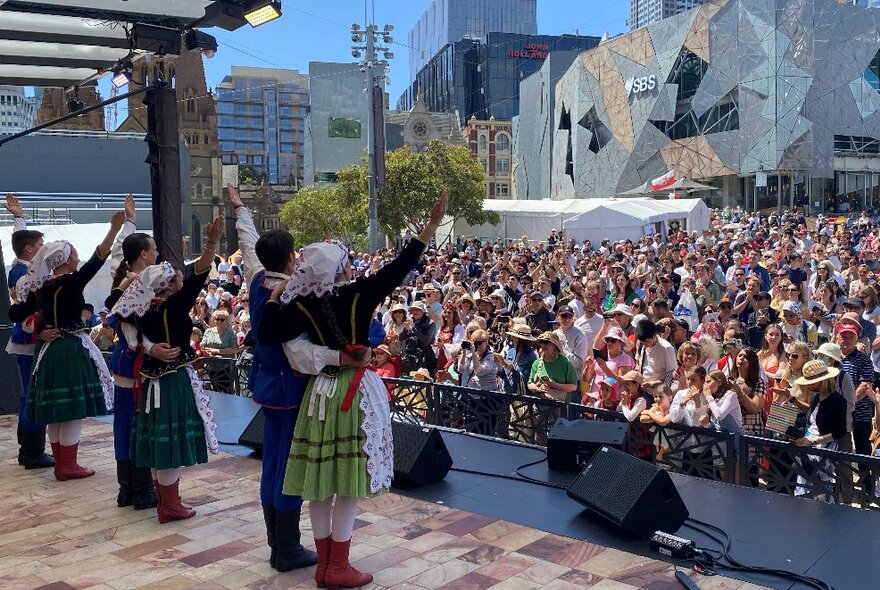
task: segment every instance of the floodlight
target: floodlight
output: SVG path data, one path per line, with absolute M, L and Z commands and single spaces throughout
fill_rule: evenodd
M 271 1 L 259 3 L 244 13 L 245 20 L 254 28 L 281 17 L 281 3 L 275 0 L 269 0 Z

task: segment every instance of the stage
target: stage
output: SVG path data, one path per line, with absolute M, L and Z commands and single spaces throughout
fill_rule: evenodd
M 675 484 L 693 518 L 724 528 L 732 540 L 732 554 L 742 563 L 790 570 L 820 578 L 840 590 L 876 588 L 880 577 L 880 564 L 873 559 L 880 551 L 880 513 L 839 506 L 685 476 L 671 474 Z M 530 483 L 515 473 L 520 466 L 543 459 L 543 449 L 455 432 L 440 430 L 454 462 L 453 470 L 439 483 L 416 489 L 395 488 L 396 493 L 410 498 L 500 520 L 654 560 L 664 559 L 649 548 L 647 542 L 630 536 L 588 512 L 567 496 L 564 489 Z M 249 449 L 237 445 L 238 437 L 257 411 L 250 399 L 215 393 L 211 402 L 220 425 L 218 435 L 223 451 L 246 457 L 254 456 Z M 544 462 L 520 470 L 523 475 L 565 488 L 576 474 L 549 471 Z M 752 583 L 779 589 L 808 587 L 764 576 L 725 571 L 718 573 Z M 718 544 L 685 525 L 677 534 L 694 540 L 701 547 L 719 549 Z M 723 588 L 715 580 L 690 573 L 700 588 Z M 595 571 L 597 575 L 611 575 L 609 571 Z

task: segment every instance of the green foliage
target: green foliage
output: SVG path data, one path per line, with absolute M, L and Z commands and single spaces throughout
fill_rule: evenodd
M 289 229 L 298 247 L 330 238 L 337 239 L 355 248 L 363 250 L 366 246 L 367 222 L 368 218 L 367 209 L 366 190 L 360 193 L 352 188 L 352 183 L 341 183 L 337 185 L 311 186 L 303 188 L 289 201 L 285 204 L 280 213 L 280 220 Z M 339 172 L 341 178 L 347 173 L 347 169 Z
M 261 170 L 251 165 L 240 164 L 238 168 L 239 176 L 239 185 L 261 185 L 263 181 L 268 179 L 267 174 Z
M 418 232 L 426 222 L 430 210 L 436 202 L 442 189 L 446 188 L 449 193 L 448 215 L 455 220 L 464 219 L 471 225 L 501 222 L 497 213 L 483 211 L 484 191 L 484 173 L 481 165 L 473 159 L 468 148 L 432 141 L 425 152 L 416 153 L 407 147 L 386 153 L 386 185 L 379 193 L 379 214 L 380 230 L 388 236 L 399 236 L 406 228 Z M 368 224 L 368 181 L 366 164 L 344 168 L 337 173 L 337 185 L 305 188 L 286 204 L 281 213 L 281 220 L 290 230 L 298 244 L 304 244 L 332 237 L 363 248 L 366 244 L 366 235 Z

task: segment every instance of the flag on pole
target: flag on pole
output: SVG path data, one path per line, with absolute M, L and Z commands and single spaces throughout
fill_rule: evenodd
M 660 191 L 670 186 L 675 183 L 676 179 L 674 171 L 670 171 L 665 174 L 651 181 L 651 187 L 652 191 Z

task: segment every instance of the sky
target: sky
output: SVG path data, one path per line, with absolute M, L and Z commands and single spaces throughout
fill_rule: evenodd
M 284 0 L 282 4 L 283 16 L 278 20 L 254 29 L 247 25 L 234 32 L 217 29 L 207 29 L 218 40 L 219 50 L 213 58 L 204 60 L 209 88 L 215 88 L 234 65 L 296 69 L 307 74 L 309 61 L 329 61 L 352 62 L 350 31 L 351 24 L 358 23 L 363 27 L 365 20 L 365 3 L 370 2 L 369 13 L 371 20 L 375 4 L 374 22 L 381 27 L 386 24 L 394 25 L 390 77 L 391 83 L 387 89 L 392 107 L 409 84 L 408 48 L 407 43 L 408 33 L 430 4 L 429 0 L 294 0 Z M 607 31 L 610 36 L 625 32 L 630 3 L 626 0 L 538 0 L 538 32 L 542 34 L 576 33 L 600 36 Z M 109 96 L 109 81 L 106 76 L 100 85 L 103 97 Z M 120 105 L 118 123 L 125 119 L 124 106 Z

